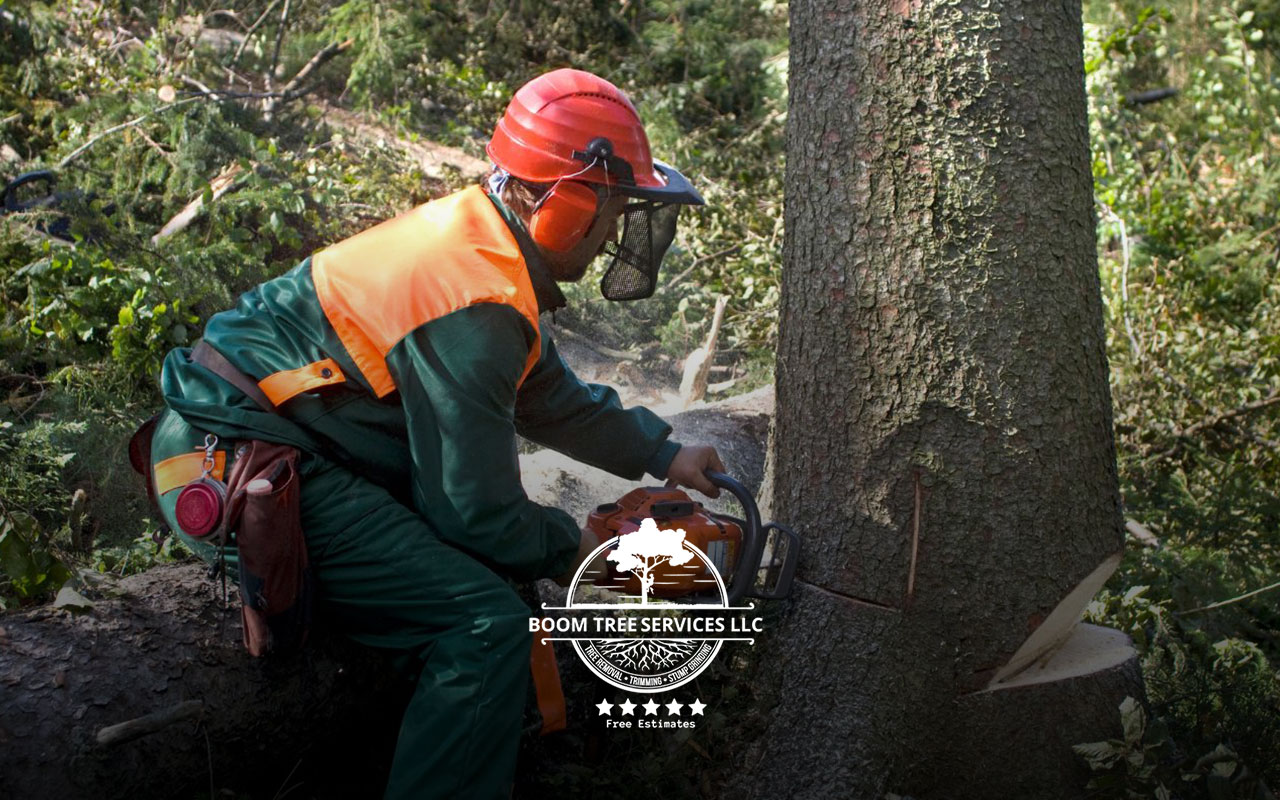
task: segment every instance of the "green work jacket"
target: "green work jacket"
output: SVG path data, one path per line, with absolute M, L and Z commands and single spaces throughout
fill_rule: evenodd
M 170 351 L 163 365 L 161 384 L 166 403 L 193 427 L 231 440 L 255 438 L 291 444 L 316 457 L 331 460 L 387 489 L 398 501 L 413 508 L 441 538 L 506 575 L 522 580 L 558 575 L 572 566 L 581 534 L 579 524 L 565 512 L 529 501 L 521 484 L 517 453 L 517 435 L 628 479 L 639 479 L 646 472 L 661 480 L 680 445 L 667 439 L 672 428 L 646 408 L 623 408 L 614 389 L 579 381 L 559 355 L 545 324 L 534 330 L 529 315 L 500 302 L 472 302 L 409 330 L 384 356 L 395 390 L 378 396 L 326 315 L 313 280 L 313 257 L 290 271 L 245 293 L 234 308 L 210 318 L 203 339 L 254 381 L 316 363 L 332 364 L 345 379 L 291 395 L 273 414 L 263 410 L 240 391 L 189 358 L 187 347 Z M 497 214 L 515 236 L 540 314 L 565 304 L 519 222 L 491 196 L 481 212 Z M 366 308 L 359 312 L 376 316 L 381 309 Z M 541 340 L 536 362 L 527 363 Z

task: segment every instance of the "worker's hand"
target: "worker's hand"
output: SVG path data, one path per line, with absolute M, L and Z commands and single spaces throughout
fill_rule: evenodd
M 569 570 L 553 579 L 559 586 L 568 587 L 579 567 L 600 544 L 596 534 L 590 530 L 583 528 L 581 534 L 577 555 Z M 584 572 L 583 581 L 592 581 L 598 577 L 603 576 L 607 571 L 605 561 L 607 551 L 601 553 L 588 567 Z
M 694 489 L 711 498 L 717 498 L 721 491 L 707 479 L 704 473 L 709 469 L 725 473 L 725 468 L 714 447 L 708 446 L 692 446 L 686 445 L 681 447 L 671 462 L 667 475 L 667 487 L 680 486 Z

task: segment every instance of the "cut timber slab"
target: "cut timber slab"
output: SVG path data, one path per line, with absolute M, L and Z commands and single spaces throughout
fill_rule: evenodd
M 1108 557 L 1091 573 L 1084 578 L 1053 610 L 1020 647 L 1007 664 L 997 672 L 992 681 L 992 685 L 1008 681 L 1061 646 L 1072 634 L 1073 628 L 1080 619 L 1086 606 L 1095 596 L 1118 566 L 1122 556 L 1120 552 Z
M 1089 624 L 1076 625 L 1070 636 L 1042 663 L 1031 666 L 1004 680 L 993 682 L 984 692 L 1007 690 L 1024 686 L 1061 681 L 1102 672 L 1115 668 L 1136 657 L 1136 652 L 1129 636 L 1121 631 Z

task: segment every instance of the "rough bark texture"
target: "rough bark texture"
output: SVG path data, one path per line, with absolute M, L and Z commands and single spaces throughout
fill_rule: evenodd
M 801 577 L 809 584 L 793 604 L 788 635 L 772 638 L 763 684 L 776 705 L 770 729 L 742 771 L 748 796 L 877 797 L 888 791 L 924 797 L 1002 796 L 944 769 L 965 737 L 964 696 L 981 689 L 1074 586 L 1123 545 L 1094 234 L 1079 2 L 952 0 L 800 0 L 792 3 L 785 252 L 770 514 L 794 524 L 806 539 Z M 993 749 L 977 772 L 1017 771 L 1030 762 Z M 1040 797 L 1072 796 L 1076 776 L 1042 775 Z M 1048 717 L 1070 715 L 1073 692 L 1064 687 Z M 1104 738 L 1119 719 L 1110 714 L 1087 739 Z

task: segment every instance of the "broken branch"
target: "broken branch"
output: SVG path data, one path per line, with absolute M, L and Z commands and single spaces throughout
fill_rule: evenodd
M 205 205 L 205 196 L 202 192 L 164 225 L 160 231 L 152 237 L 152 244 L 155 245 L 186 228 L 198 215 Z M 235 179 L 244 171 L 239 164 L 233 164 L 216 177 L 210 181 L 211 199 L 214 201 L 243 184 Z
M 204 98 L 199 96 L 182 99 L 159 107 L 132 120 L 110 128 L 95 136 L 73 151 L 58 163 L 58 169 L 61 170 L 99 141 L 110 135 L 142 123 L 147 119 L 156 114 Z
M 161 730 L 177 722 L 200 715 L 203 710 L 203 701 L 189 700 L 174 706 L 125 722 L 103 728 L 98 733 L 96 738 L 99 745 L 109 746 L 133 740 Z
M 1280 581 L 1256 590 L 1225 600 L 1213 603 L 1209 605 L 1180 612 L 1179 615 L 1186 615 L 1214 609 L 1237 603 L 1249 598 L 1280 588 Z
M 1176 433 L 1175 438 L 1181 440 L 1239 417 L 1267 408 L 1280 402 L 1280 390 L 1273 390 L 1268 396 L 1260 400 L 1245 404 L 1233 409 L 1202 420 Z M 1154 461 L 1174 455 L 1183 446 L 1181 441 L 1163 451 L 1148 457 L 1145 461 Z
M 350 48 L 353 44 L 353 38 L 340 43 L 333 43 L 318 51 L 278 93 L 280 100 L 287 101 L 294 99 L 305 92 L 299 87 L 314 71 L 332 58 Z M 267 99 L 264 109 L 265 116 L 269 119 L 277 104 L 276 98 Z

